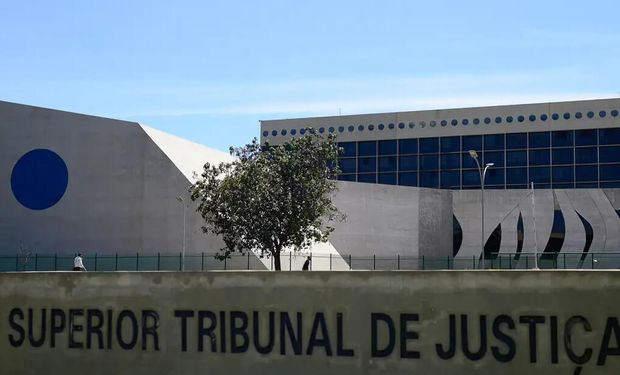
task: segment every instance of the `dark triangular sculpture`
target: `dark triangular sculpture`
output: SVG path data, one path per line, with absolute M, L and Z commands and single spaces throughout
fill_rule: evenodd
M 566 228 L 565 227 L 565 221 L 554 191 L 553 195 L 554 201 L 554 215 L 550 237 L 546 245 L 540 258 L 542 260 L 555 260 L 562 247 L 565 237 Z
M 523 248 L 524 238 L 524 225 L 522 215 L 520 211 L 517 223 L 517 246 L 515 255 L 514 259 L 518 261 L 520 257 Z
M 502 233 L 501 226 L 501 222 L 493 231 L 485 244 L 484 249 L 484 259 L 497 259 L 498 254 L 500 250 Z
M 576 212 L 582 223 L 583 224 L 585 233 L 586 239 L 582 255 L 580 261 L 580 265 L 586 258 L 593 240 L 594 235 L 592 226 L 591 225 L 583 216 L 578 213 L 580 212 Z
M 456 256 L 461 246 L 463 238 L 463 233 L 462 228 L 458 220 L 454 214 L 453 217 L 453 256 Z

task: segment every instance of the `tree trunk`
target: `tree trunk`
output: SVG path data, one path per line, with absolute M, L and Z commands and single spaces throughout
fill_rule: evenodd
M 276 271 L 280 271 L 281 269 L 281 264 L 280 251 L 274 251 L 272 254 L 272 255 L 274 259 L 274 267 Z

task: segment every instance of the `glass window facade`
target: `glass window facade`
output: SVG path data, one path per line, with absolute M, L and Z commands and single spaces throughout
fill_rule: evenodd
M 339 160 L 339 166 L 342 172 L 339 180 L 398 185 L 453 189 L 480 188 L 480 178 L 476 162 L 469 154 L 470 149 L 477 152 L 480 164 L 495 163 L 487 172 L 484 187 L 501 189 L 528 188 L 532 181 L 537 188 L 584 188 L 620 186 L 620 128 L 590 129 L 501 134 L 398 139 L 374 141 L 344 142 L 339 144 L 342 149 Z

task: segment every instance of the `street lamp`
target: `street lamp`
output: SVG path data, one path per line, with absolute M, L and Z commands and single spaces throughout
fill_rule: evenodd
M 175 198 L 182 204 L 183 208 L 183 244 L 182 248 L 181 265 L 181 271 L 184 271 L 184 262 L 186 243 L 186 210 L 187 206 L 185 204 L 184 199 L 180 196 L 179 196 Z
M 490 167 L 494 166 L 494 163 L 487 163 L 484 168 L 484 170 L 482 170 L 481 166 L 478 159 L 478 153 L 474 150 L 469 150 L 469 154 L 475 161 L 479 172 L 481 184 L 481 227 L 482 225 L 481 234 L 481 243 L 482 255 L 484 258 L 484 237 L 485 239 L 484 233 L 485 229 L 484 222 L 484 186 L 485 176 L 487 171 Z

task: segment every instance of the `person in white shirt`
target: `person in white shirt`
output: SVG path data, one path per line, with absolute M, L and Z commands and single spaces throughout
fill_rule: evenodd
M 82 254 L 81 253 L 77 253 L 79 254 L 74 258 L 74 266 L 73 270 L 76 271 L 86 271 L 86 270 L 83 264 Z

